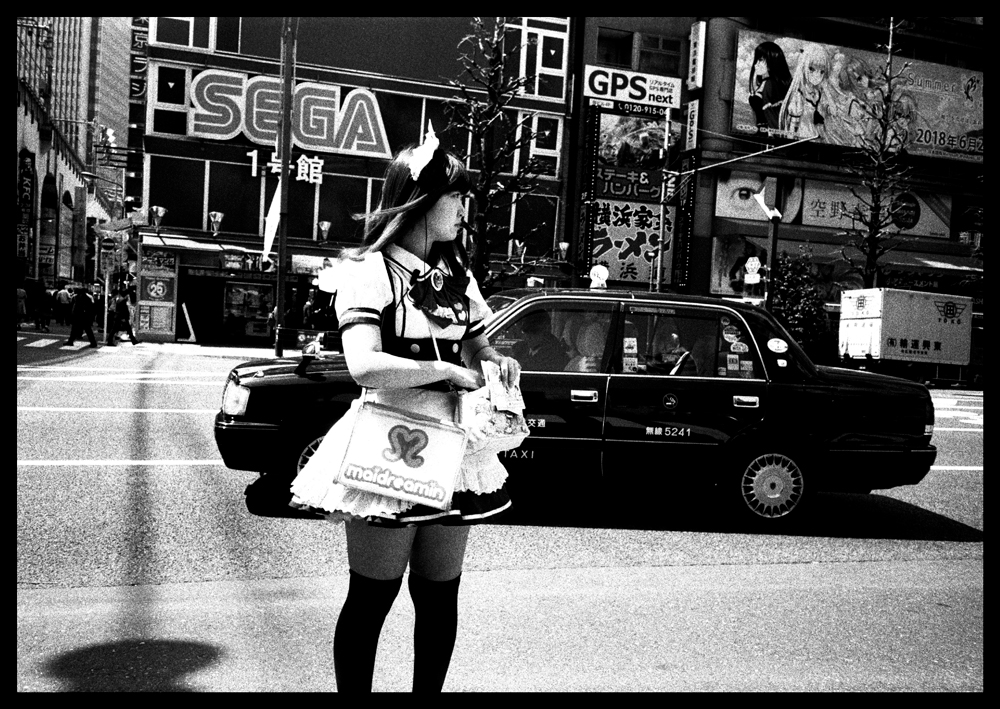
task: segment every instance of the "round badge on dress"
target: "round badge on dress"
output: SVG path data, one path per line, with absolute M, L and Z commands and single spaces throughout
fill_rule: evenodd
M 412 353 L 416 354 L 420 352 L 420 348 L 419 344 L 413 343 L 415 344 L 411 344 L 410 349 Z
M 444 278 L 443 274 L 439 271 L 436 270 L 431 273 L 431 284 L 435 291 L 439 292 L 443 289 L 444 285 Z
M 459 350 L 459 345 L 458 343 L 454 343 L 452 346 L 452 349 L 453 353 L 457 353 Z

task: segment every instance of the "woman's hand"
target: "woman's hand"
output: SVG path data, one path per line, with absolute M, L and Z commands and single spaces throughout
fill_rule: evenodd
M 500 369 L 501 377 L 507 389 L 510 389 L 519 384 L 519 380 L 521 368 L 519 362 L 515 359 L 511 357 L 501 356 L 497 362 Z

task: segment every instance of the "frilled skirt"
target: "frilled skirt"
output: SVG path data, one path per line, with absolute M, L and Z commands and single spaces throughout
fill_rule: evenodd
M 347 413 L 334 425 L 292 483 L 291 490 L 293 494 L 291 506 L 321 512 L 331 521 L 337 522 L 353 518 L 365 518 L 372 524 L 388 526 L 410 526 L 424 524 L 475 524 L 510 507 L 511 502 L 505 486 L 507 472 L 493 451 L 478 453 L 467 452 L 463 459 L 450 510 L 446 511 L 365 491 L 356 490 L 334 482 L 333 478 L 341 465 L 361 401 L 357 399 L 352 403 Z M 443 419 L 452 418 L 456 401 L 455 394 L 419 389 L 377 389 L 368 391 L 369 400 Z

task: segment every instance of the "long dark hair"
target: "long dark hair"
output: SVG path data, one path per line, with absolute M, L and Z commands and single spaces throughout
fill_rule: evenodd
M 761 43 L 756 47 L 751 64 L 749 79 L 749 92 L 751 96 L 755 91 L 756 65 L 759 60 L 763 58 L 768 68 L 769 77 L 787 88 L 791 81 L 791 76 L 783 50 L 775 43 L 771 41 L 766 41 Z
M 361 259 L 369 252 L 382 250 L 408 231 L 436 202 L 444 194 L 452 191 L 467 192 L 471 185 L 468 173 L 463 163 L 453 155 L 439 148 L 434 150 L 432 158 L 419 172 L 419 178 L 414 180 L 411 173 L 411 167 L 416 146 L 411 145 L 398 152 L 386 168 L 380 202 L 375 210 L 367 214 L 354 215 L 354 219 L 365 220 L 365 233 L 361 247 L 345 249 L 341 252 L 341 258 Z M 460 243 L 456 241 L 453 248 L 445 251 L 454 251 L 459 263 L 464 266 L 467 261 L 466 255 Z

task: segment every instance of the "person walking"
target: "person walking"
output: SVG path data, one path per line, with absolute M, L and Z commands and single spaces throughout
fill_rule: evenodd
M 313 329 L 314 321 L 314 308 L 315 306 L 313 293 L 309 293 L 308 295 L 302 311 L 302 325 L 303 329 Z
M 45 281 L 39 281 L 34 296 L 34 307 L 35 327 L 36 331 L 46 332 L 50 332 L 50 323 L 52 314 L 53 302 L 53 295 L 48 288 Z
M 98 344 L 92 329 L 95 308 L 94 299 L 86 287 L 77 288 L 75 296 L 72 300 L 72 308 L 70 320 L 71 330 L 66 345 L 74 345 L 76 339 L 83 334 L 87 335 L 91 348 L 97 348 Z
M 18 329 L 27 318 L 27 302 L 28 298 L 26 289 L 20 285 L 16 286 L 17 296 L 17 325 Z
M 55 294 L 55 320 L 58 325 L 70 324 L 71 318 L 71 307 L 72 297 L 65 283 Z
M 114 304 L 113 321 L 108 327 L 106 344 L 110 346 L 115 346 L 118 332 L 123 330 L 126 331 L 132 344 L 135 345 L 139 342 L 134 333 L 131 322 L 131 313 L 129 309 L 126 293 L 120 291 L 117 293 L 116 300 Z
M 345 250 L 338 267 L 339 283 L 336 305 L 346 362 L 353 378 L 374 400 L 443 418 L 452 412 L 456 397 L 451 388 L 476 389 L 483 385 L 482 362 L 496 363 L 508 387 L 519 382 L 520 367 L 516 360 L 502 356 L 486 341 L 483 322 L 490 312 L 469 269 L 466 254 L 456 241 L 464 221 L 463 197 L 470 185 L 463 163 L 437 147 L 432 131 L 423 146 L 401 150 L 387 167 L 380 206 L 366 217 L 366 234 L 361 248 Z M 465 454 L 450 511 L 445 511 L 329 482 L 343 455 L 358 406 L 358 401 L 330 431 L 323 444 L 292 483 L 292 506 L 320 510 L 332 521 L 345 521 L 349 574 L 349 589 L 336 626 L 333 649 L 337 687 L 340 692 L 371 692 L 379 633 L 409 567 L 408 588 L 415 610 L 413 692 L 442 692 L 457 636 L 458 592 L 470 526 L 507 509 L 511 503 L 505 484 L 507 472 L 494 453 Z M 440 359 L 436 355 L 431 336 L 436 338 Z

